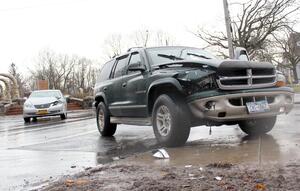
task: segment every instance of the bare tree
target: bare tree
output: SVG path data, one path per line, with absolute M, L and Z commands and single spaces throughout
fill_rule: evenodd
M 166 32 L 160 30 L 156 32 L 156 34 L 155 45 L 160 46 L 168 46 L 173 45 L 175 41 L 173 37 L 169 34 Z
M 30 70 L 31 74 L 32 83 L 32 88 L 34 89 L 35 80 L 40 79 L 44 79 L 49 81 L 49 89 L 59 89 L 65 93 L 70 94 L 76 96 L 81 96 L 92 95 L 93 91 L 91 90 L 95 83 L 95 76 L 97 70 L 92 61 L 88 59 L 83 57 L 79 57 L 75 55 L 71 56 L 64 54 L 57 54 L 52 51 L 44 50 L 39 55 L 36 66 Z
M 149 42 L 150 37 L 150 33 L 149 30 L 145 29 L 147 30 L 139 30 L 135 31 L 133 35 L 134 43 L 136 46 L 143 47 L 147 47 L 147 46 Z
M 238 7 L 241 11 L 237 16 L 232 19 L 232 24 L 233 42 L 234 46 L 239 47 L 245 47 L 252 58 L 257 58 L 256 54 L 261 52 L 266 49 L 266 48 L 272 40 L 272 37 L 283 30 L 292 27 L 292 25 L 296 23 L 295 17 L 294 16 L 299 13 L 300 6 L 297 0 L 251 0 L 245 3 L 238 3 Z M 210 46 L 214 47 L 218 47 L 224 50 L 228 48 L 227 41 L 227 35 L 223 32 L 216 32 L 208 31 L 202 28 L 198 28 L 198 29 L 194 34 L 198 37 L 204 41 Z
M 291 69 L 293 72 L 294 82 L 298 84 L 297 65 L 300 64 L 300 56 L 298 53 L 297 55 L 296 47 L 293 42 L 290 41 L 291 37 L 291 34 L 293 34 L 292 30 L 291 32 L 287 33 L 282 37 L 280 37 L 274 36 L 274 37 L 276 40 L 276 45 L 279 50 L 279 53 L 280 57 L 276 59 L 273 60 L 276 61 L 279 66 L 279 67 Z
M 122 36 L 119 34 L 114 34 L 110 36 L 105 40 L 105 49 L 107 54 L 109 58 L 112 58 L 116 56 L 121 54 L 122 52 Z

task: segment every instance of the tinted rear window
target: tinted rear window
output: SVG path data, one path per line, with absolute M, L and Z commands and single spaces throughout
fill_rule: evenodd
M 97 82 L 101 82 L 109 79 L 110 75 L 114 62 L 114 60 L 107 62 L 103 67 L 101 71 L 99 76 L 98 77 Z

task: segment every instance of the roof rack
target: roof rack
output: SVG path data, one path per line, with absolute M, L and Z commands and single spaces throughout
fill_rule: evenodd
M 145 48 L 143 47 L 132 47 L 128 49 L 127 52 L 129 52 L 133 50 L 138 49 Z

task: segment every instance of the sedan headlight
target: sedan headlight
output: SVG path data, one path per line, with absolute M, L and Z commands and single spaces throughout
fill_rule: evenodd
M 26 108 L 34 108 L 34 105 L 30 103 L 25 103 L 24 106 Z
M 56 106 L 61 105 L 64 103 L 61 101 L 54 101 L 52 104 L 52 106 Z
M 276 75 L 276 81 L 277 79 L 276 85 L 277 87 L 281 87 L 286 86 L 286 79 L 284 75 L 280 72 L 277 72 Z

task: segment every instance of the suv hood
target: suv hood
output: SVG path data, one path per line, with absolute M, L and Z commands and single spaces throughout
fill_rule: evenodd
M 154 67 L 161 68 L 165 66 L 176 65 L 183 65 L 185 67 L 199 67 L 208 66 L 212 68 L 218 68 L 223 61 L 221 60 L 204 60 L 200 61 L 182 60 L 177 60 L 175 61 L 170 62 L 154 65 L 153 65 Z
M 236 60 L 204 60 L 198 61 L 180 60 L 176 60 L 178 61 L 174 61 L 166 63 L 155 65 L 154 66 L 154 67 L 158 67 L 160 68 L 166 66 L 175 65 L 179 64 L 178 65 L 182 64 L 184 68 L 185 67 L 199 67 L 203 68 L 204 67 L 208 67 L 211 69 L 219 69 L 217 70 L 223 69 L 238 68 L 242 69 L 263 68 L 274 68 L 274 67 L 271 63 L 263 62 L 244 61 Z
M 204 77 L 214 74 L 218 76 L 225 76 L 232 71 L 238 71 L 236 72 L 245 71 L 248 69 L 253 69 L 262 71 L 261 75 L 266 75 L 265 71 L 275 75 L 275 68 L 271 63 L 263 62 L 242 61 L 238 60 L 212 60 L 190 61 L 184 61 L 180 60 L 153 66 L 161 68 L 158 72 L 170 74 L 179 79 L 187 81 L 197 81 Z M 176 65 L 182 65 L 179 67 Z

